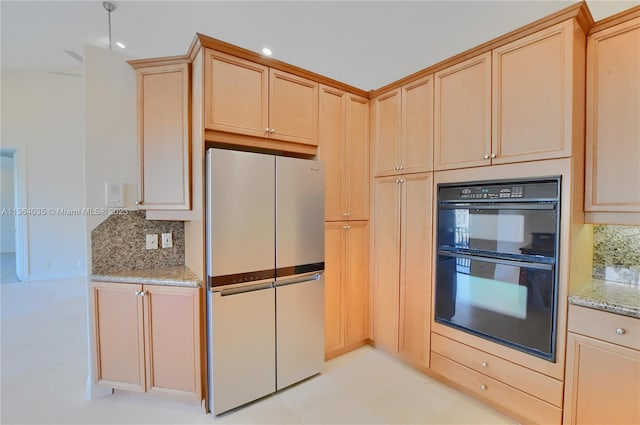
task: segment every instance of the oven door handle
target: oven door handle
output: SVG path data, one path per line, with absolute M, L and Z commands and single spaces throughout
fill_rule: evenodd
M 460 258 L 474 260 L 486 262 L 497 264 L 501 264 L 513 266 L 518 267 L 525 267 L 534 269 L 545 270 L 549 271 L 553 270 L 553 265 L 544 263 L 539 263 L 520 261 L 497 258 L 484 257 L 466 254 L 456 253 L 449 252 L 440 250 L 439 255 L 447 256 L 456 258 Z
M 439 203 L 439 209 L 462 209 L 460 208 L 468 209 L 491 210 L 555 210 L 557 206 L 557 202 L 549 203 L 537 203 L 533 204 L 527 203 L 520 204 L 514 203 L 500 203 L 496 204 L 474 203 L 459 202 L 459 203 Z

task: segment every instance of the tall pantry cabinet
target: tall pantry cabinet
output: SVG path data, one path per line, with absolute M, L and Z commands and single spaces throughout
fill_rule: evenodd
M 418 369 L 426 369 L 429 365 L 429 324 L 431 300 L 430 291 L 432 227 L 432 196 L 433 76 L 429 76 L 375 97 L 372 101 L 372 143 L 374 151 L 373 171 L 372 238 L 372 338 L 376 346 L 395 355 Z
M 368 337 L 369 225 L 369 146 L 368 142 L 369 104 L 367 99 L 321 84 L 319 108 L 319 159 L 325 163 L 325 253 L 325 358 L 331 358 L 364 344 Z

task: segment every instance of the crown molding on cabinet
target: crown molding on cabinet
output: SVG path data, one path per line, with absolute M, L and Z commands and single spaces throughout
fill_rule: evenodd
M 185 55 L 177 56 L 144 59 L 132 60 L 127 61 L 132 67 L 136 69 L 148 67 L 153 66 L 160 66 L 173 65 L 185 63 L 191 63 L 191 59 Z
M 489 51 L 501 46 L 539 31 L 569 19 L 575 19 L 586 34 L 594 23 L 593 18 L 585 2 L 583 1 L 559 11 L 499 37 L 489 41 L 416 72 L 380 88 L 370 91 L 369 94 L 370 99 L 388 91 L 402 86 L 458 63 Z
M 606 18 L 595 23 L 591 29 L 590 28 L 589 34 L 595 33 L 611 27 L 623 22 L 639 17 L 640 17 L 640 6 L 636 6 L 636 7 L 626 10 L 612 16 Z

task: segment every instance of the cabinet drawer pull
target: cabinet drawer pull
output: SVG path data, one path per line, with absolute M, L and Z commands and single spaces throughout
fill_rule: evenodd
M 481 366 L 484 368 L 488 367 L 488 363 L 487 362 L 483 362 L 482 361 Z
M 485 384 L 481 384 L 480 387 L 481 390 L 484 391 L 488 388 L 487 387 Z
M 265 128 L 264 132 L 267 133 L 271 132 L 270 131 L 270 128 Z
M 626 331 L 624 328 L 617 328 L 616 331 L 617 334 L 619 335 L 623 335 L 627 332 Z
M 272 128 L 272 130 L 271 128 L 269 132 L 272 134 L 275 133 L 276 130 Z
M 490 157 L 492 158 L 496 158 L 496 154 L 495 153 L 491 153 Z
M 484 154 L 483 157 L 483 159 L 489 159 L 489 154 Z
M 400 165 L 399 168 L 399 170 L 404 170 L 404 166 L 402 165 Z

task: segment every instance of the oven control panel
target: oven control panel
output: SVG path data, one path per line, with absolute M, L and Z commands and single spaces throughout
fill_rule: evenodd
M 486 187 L 467 187 L 460 190 L 459 199 L 493 199 L 516 198 L 524 198 L 524 186 L 517 186 L 503 187 L 490 186 Z
M 556 177 L 527 181 L 497 181 L 438 184 L 438 201 L 447 203 L 502 202 L 518 203 L 527 202 L 557 202 L 559 199 L 560 177 Z

